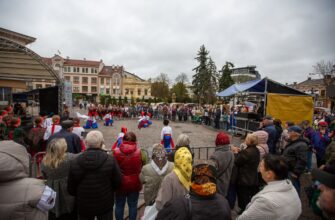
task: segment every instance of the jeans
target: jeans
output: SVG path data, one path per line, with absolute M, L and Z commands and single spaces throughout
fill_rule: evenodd
M 113 213 L 111 209 L 110 211 L 104 214 L 103 214 L 96 216 L 97 218 L 97 220 L 112 220 L 113 218 Z M 82 220 L 95 220 L 95 216 L 79 216 L 79 218 L 77 219 Z
M 136 220 L 137 214 L 137 207 L 139 195 L 139 192 L 132 192 L 127 194 L 121 195 L 116 195 L 115 198 L 115 214 L 116 220 L 123 220 L 124 213 L 124 209 L 126 201 L 127 201 L 129 212 L 129 220 Z
M 301 188 L 300 179 L 299 177 L 295 178 L 290 175 L 292 174 L 289 174 L 289 178 L 291 181 L 297 192 L 300 198 L 300 190 Z

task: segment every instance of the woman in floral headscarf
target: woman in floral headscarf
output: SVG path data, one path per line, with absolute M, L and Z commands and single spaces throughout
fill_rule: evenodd
M 162 181 L 165 176 L 171 172 L 174 166 L 171 162 L 167 161 L 167 159 L 164 147 L 160 144 L 154 144 L 154 146 L 152 152 L 152 158 L 151 162 L 143 167 L 140 176 L 141 183 L 145 185 L 144 192 L 144 198 L 146 206 L 148 206 L 152 205 L 155 201 L 159 189 Z
M 173 172 L 169 173 L 163 180 L 156 199 L 156 206 L 157 210 L 161 210 L 165 204 L 167 202 L 174 198 L 187 194 L 189 191 L 191 183 L 192 167 L 192 155 L 189 149 L 185 147 L 180 147 L 176 152 L 174 156 L 174 165 Z
M 192 177 L 192 181 L 189 194 L 183 196 L 179 196 L 169 201 L 165 204 L 163 209 L 160 210 L 157 216 L 156 220 L 173 220 L 196 219 L 231 219 L 231 212 L 227 200 L 221 195 L 217 192 L 216 183 L 216 179 L 217 171 L 215 167 L 215 163 L 212 161 L 203 160 L 199 160 L 194 162 Z

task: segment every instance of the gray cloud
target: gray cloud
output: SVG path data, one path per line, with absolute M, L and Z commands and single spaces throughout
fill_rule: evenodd
M 230 0 L 226 1 L 218 0 L 207 1 L 201 0 L 186 0 L 182 1 L 172 0 L 112 1 L 108 0 L 98 1 L 83 0 L 79 1 L 71 1 L 63 0 L 53 1 L 33 0 L 27 1 L 13 0 L 9 1 L 0 1 L 0 26 L 15 31 L 35 37 L 38 40 L 29 47 L 43 56 L 51 56 L 59 50 L 66 56 L 80 59 L 84 58 L 96 60 L 102 59 L 106 65 L 124 65 L 127 70 L 145 78 L 153 77 L 162 72 L 168 74 L 173 81 L 180 72 L 187 73 L 191 80 L 192 70 L 197 64 L 194 58 L 200 46 L 204 43 L 219 70 L 226 61 L 231 61 L 237 66 L 256 65 L 261 74 L 283 83 L 304 80 L 313 69 L 312 65 L 321 60 L 335 60 L 335 24 L 335 1 L 329 0 L 284 0 L 280 1 L 270 0 Z

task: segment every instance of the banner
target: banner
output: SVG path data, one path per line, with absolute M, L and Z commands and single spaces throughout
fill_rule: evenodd
M 291 121 L 298 125 L 301 121 L 306 120 L 312 121 L 314 108 L 312 96 L 302 96 L 288 95 L 269 93 L 267 96 L 266 111 L 266 115 L 270 115 L 276 119 L 280 119 L 283 124 L 287 121 Z

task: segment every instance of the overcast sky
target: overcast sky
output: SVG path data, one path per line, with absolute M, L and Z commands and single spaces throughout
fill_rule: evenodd
M 266 76 L 283 83 L 306 80 L 309 72 L 313 72 L 313 65 L 321 60 L 327 60 L 335 61 L 335 0 L 329 0 L 213 0 L 135 0 L 131 1 L 125 0 L 120 1 L 104 0 L 59 0 L 55 1 L 37 0 L 0 0 L 0 26 L 38 39 L 29 47 L 42 56 L 51 57 L 59 50 L 62 56 L 77 59 L 103 60 L 106 65 L 123 65 L 126 70 L 136 74 L 143 78 L 155 77 L 160 73 L 167 73 L 172 81 L 181 72 L 186 73 L 191 82 L 192 70 L 197 64 L 194 59 L 200 46 L 204 44 L 219 70 L 226 61 L 232 61 L 237 68 L 249 65 L 256 65 L 262 77 Z

